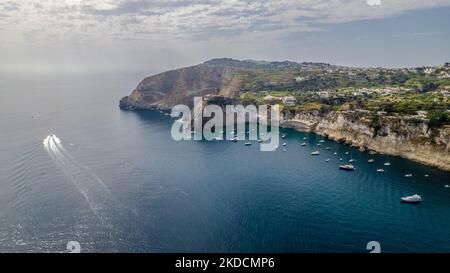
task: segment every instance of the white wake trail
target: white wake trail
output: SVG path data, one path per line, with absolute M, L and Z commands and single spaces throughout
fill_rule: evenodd
M 66 151 L 60 139 L 53 134 L 46 137 L 43 142 L 44 147 L 54 162 L 73 183 L 83 196 L 87 202 L 90 208 L 103 224 L 110 225 L 111 215 L 113 218 L 116 213 L 118 208 L 117 203 L 113 198 L 109 190 L 101 179 L 97 176 L 86 166 L 77 161 L 70 153 Z

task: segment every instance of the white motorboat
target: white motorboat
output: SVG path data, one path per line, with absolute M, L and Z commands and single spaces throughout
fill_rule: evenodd
M 320 155 L 320 152 L 319 151 L 315 151 L 310 154 L 312 155 Z
M 374 159 L 370 159 L 369 161 L 368 159 L 368 163 L 374 163 L 376 161 Z
M 405 174 L 404 177 L 409 178 L 413 177 L 413 174 L 409 173 L 410 174 Z
M 350 159 L 348 162 L 350 163 L 355 162 L 355 159 Z
M 419 203 L 423 201 L 421 196 L 417 194 L 413 194 L 415 195 L 403 197 L 401 198 L 401 202 L 408 203 Z
M 390 166 L 392 164 L 389 162 L 384 163 L 385 166 Z
M 287 144 L 288 143 L 283 143 L 282 146 L 286 146 Z
M 300 146 L 306 146 L 306 143 L 304 142 L 300 144 L 302 145 Z
M 251 146 L 252 144 L 249 142 L 247 142 L 243 145 L 247 146 Z
M 349 164 L 345 165 L 343 165 L 339 166 L 339 169 L 349 171 L 354 171 L 355 169 L 353 165 Z
M 384 172 L 384 169 L 377 169 L 377 172 L 381 172 L 380 173 Z

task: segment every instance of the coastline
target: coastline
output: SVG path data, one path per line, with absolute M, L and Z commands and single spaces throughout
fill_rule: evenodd
M 377 136 L 373 138 L 371 130 L 363 125 L 359 124 L 359 130 L 355 130 L 350 126 L 332 126 L 331 122 L 325 118 L 321 118 L 314 121 L 306 119 L 288 119 L 281 122 L 280 127 L 298 131 L 314 133 L 328 138 L 337 142 L 345 143 L 363 151 L 372 151 L 381 154 L 396 156 L 426 165 L 438 168 L 438 169 L 450 172 L 450 163 L 449 142 L 446 147 L 438 146 L 427 143 L 418 142 L 417 139 L 411 139 L 389 135 L 382 137 Z M 446 132 L 441 132 L 442 137 L 448 141 L 448 135 L 450 128 L 446 128 Z

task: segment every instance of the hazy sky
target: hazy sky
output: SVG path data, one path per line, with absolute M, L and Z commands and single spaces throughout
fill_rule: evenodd
M 0 68 L 77 69 L 99 68 L 124 69 L 146 69 L 156 71 L 199 63 L 214 57 L 248 58 L 270 60 L 317 61 L 356 66 L 398 66 L 433 65 L 450 61 L 450 0 L 266 0 L 254 1 L 232 0 L 30 0 L 0 0 Z

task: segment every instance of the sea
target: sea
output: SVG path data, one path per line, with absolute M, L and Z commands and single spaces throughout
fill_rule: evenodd
M 313 134 L 283 129 L 285 147 L 272 152 L 261 152 L 258 142 L 252 141 L 252 146 L 245 146 L 243 141 L 175 141 L 171 136 L 172 118 L 157 111 L 121 111 L 117 105 L 121 97 L 128 95 L 149 71 L 4 71 L 0 72 L 0 252 L 69 252 L 75 241 L 81 252 L 256 252 L 325 253 L 369 252 L 368 243 L 375 241 L 383 252 L 450 252 L 450 187 L 450 173 L 398 157 L 367 153 Z M 401 203 L 399 198 L 419 193 L 424 201 L 417 205 Z M 355 171 L 342 171 L 337 167 L 354 158 Z M 310 155 L 318 149 L 320 156 Z M 376 172 L 381 167 L 385 172 Z

